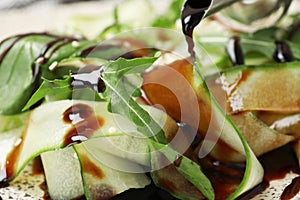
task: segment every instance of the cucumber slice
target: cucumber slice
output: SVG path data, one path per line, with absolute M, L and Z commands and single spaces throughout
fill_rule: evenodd
M 94 112 L 101 116 L 105 120 L 105 124 L 101 128 L 96 135 L 103 133 L 101 132 L 114 134 L 114 132 L 119 132 L 114 123 L 112 114 L 107 111 L 107 103 L 100 102 L 80 101 L 62 100 L 64 101 L 58 101 L 45 104 L 41 106 L 36 109 L 31 113 L 29 121 L 28 126 L 25 131 L 26 132 L 23 137 L 22 149 L 19 155 L 19 159 L 15 165 L 15 170 L 16 174 L 33 158 L 40 154 L 40 153 L 61 148 L 65 146 L 64 144 L 64 140 L 68 132 L 72 128 L 72 124 L 69 124 L 63 121 L 63 112 L 69 108 L 73 105 L 77 103 L 81 103 L 89 106 L 94 109 Z
M 31 113 L 28 125 L 24 131 L 23 138 L 21 145 L 21 149 L 18 160 L 14 163 L 13 176 L 7 178 L 12 179 L 19 173 L 30 160 L 42 153 L 47 151 L 54 150 L 65 147 L 64 141 L 73 125 L 63 121 L 63 113 L 72 106 L 76 104 L 81 104 L 89 106 L 93 111 L 95 115 L 102 118 L 103 122 L 102 127 L 98 129 L 89 137 L 94 138 L 111 138 L 124 135 L 124 132 L 134 135 L 125 137 L 141 136 L 142 134 L 137 132 L 136 127 L 126 119 L 116 114 L 109 113 L 107 110 L 107 102 L 103 102 L 62 100 L 63 101 L 58 101 L 44 104 L 36 109 Z M 135 146 L 129 145 L 135 143 L 126 143 L 119 138 L 116 140 L 102 140 L 104 147 L 110 145 L 107 141 L 117 141 L 113 146 L 120 145 L 124 153 L 122 154 L 115 148 L 110 149 L 99 147 L 113 154 L 138 163 L 147 165 L 149 162 L 149 158 L 147 146 L 142 140 L 142 138 L 135 138 L 137 142 Z M 169 120 L 168 124 L 164 124 L 167 116 L 165 113 L 154 108 L 150 108 L 152 113 L 161 126 L 171 127 L 169 126 L 173 123 L 173 127 L 177 127 L 175 122 Z M 128 152 L 133 151 L 132 155 L 125 153 Z M 169 128 L 164 130 L 169 131 L 173 130 Z M 136 152 L 140 154 L 140 156 L 136 156 Z
M 94 139 L 88 140 L 86 147 L 90 154 L 92 154 L 100 160 L 104 161 L 104 158 L 97 152 L 105 152 L 113 155 L 117 157 L 149 167 L 150 165 L 150 151 L 148 142 L 147 138 L 137 131 L 136 127 L 133 122 L 118 115 L 115 115 L 115 122 L 122 133 L 126 133 L 127 134 L 116 135 L 109 137 L 101 137 Z M 175 121 L 169 117 L 162 111 L 153 107 L 147 106 L 142 107 L 152 116 L 154 120 L 164 131 L 167 137 L 171 137 L 177 133 L 177 125 Z M 139 167 L 133 166 L 123 168 L 123 166 L 118 164 L 112 160 L 106 159 L 105 162 L 114 168 L 119 170 L 131 172 L 141 172 Z M 145 171 L 142 169 L 143 173 Z
M 84 185 L 85 195 L 88 200 L 101 199 L 108 199 L 122 192 L 131 188 L 142 188 L 150 184 L 150 179 L 143 173 L 129 173 L 113 169 L 105 163 L 105 164 L 101 162 L 86 150 L 87 145 L 83 143 L 74 146 L 80 161 Z M 124 164 L 120 158 L 117 162 L 115 157 L 104 152 L 98 152 L 101 156 L 105 157 L 109 160 L 114 160 L 118 164 L 124 165 Z M 126 162 L 125 165 L 128 163 L 128 161 L 122 160 Z
M 227 92 L 229 102 L 232 114 L 233 113 L 244 111 L 252 111 L 254 110 L 278 112 L 299 112 L 300 110 L 299 104 L 300 100 L 300 78 L 299 80 L 300 72 L 300 62 L 294 62 L 292 63 L 283 63 L 254 66 L 243 66 L 237 67 L 224 71 L 221 80 L 224 88 Z
M 42 153 L 41 156 L 47 184 L 48 191 L 51 198 L 59 200 L 68 199 L 75 199 L 84 195 L 83 184 L 81 175 L 81 171 L 79 161 L 77 155 L 72 147 L 69 147 L 64 149 Z

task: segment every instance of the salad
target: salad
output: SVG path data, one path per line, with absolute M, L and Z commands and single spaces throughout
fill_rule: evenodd
M 154 12 L 153 5 L 146 1 L 129 0 L 114 9 L 114 13 L 109 19 L 81 17 L 71 19 L 64 33 L 52 32 L 33 32 L 15 35 L 2 40 L 0 46 L 0 191 L 12 185 L 28 165 L 39 168 L 39 173 L 45 181 L 43 198 L 48 199 L 223 199 L 250 199 L 266 190 L 274 180 L 292 176 L 291 180 L 280 194 L 280 199 L 290 199 L 299 197 L 300 152 L 299 133 L 300 120 L 299 115 L 299 58 L 299 13 L 287 13 L 291 1 L 278 1 L 270 15 L 284 5 L 277 24 L 258 26 L 256 30 L 244 28 L 238 31 L 235 24 L 224 23 L 224 16 L 235 6 L 243 3 L 236 1 L 220 2 L 214 5 L 208 0 L 202 2 L 178 0 L 171 1 L 168 10 L 159 14 Z M 141 18 L 144 7 L 154 15 L 139 25 L 123 21 L 124 12 L 136 9 L 140 6 Z M 94 34 L 86 34 L 95 24 L 104 23 L 107 19 L 112 22 Z M 214 31 L 207 33 L 205 27 L 221 29 L 221 33 Z

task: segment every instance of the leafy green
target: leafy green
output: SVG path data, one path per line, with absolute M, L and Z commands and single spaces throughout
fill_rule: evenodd
M 19 114 L 15 115 L 5 116 L 0 115 L 0 133 L 8 131 L 12 129 L 15 129 L 20 127 L 25 124 L 26 121 L 29 114 L 30 113 L 27 112 Z
M 291 25 L 287 28 L 286 33 L 286 38 L 290 41 L 296 43 L 298 43 L 299 45 L 300 39 L 300 21 L 299 16 L 300 18 L 300 13 L 298 13 L 296 14 L 291 16 L 292 20 L 292 21 Z
M 156 58 L 147 58 L 127 60 L 122 58 L 111 62 L 105 66 L 104 70 L 101 75 L 101 80 L 105 83 L 106 89 L 104 93 L 102 94 L 104 98 L 106 98 L 109 103 L 109 110 L 127 117 L 134 122 L 137 126 L 139 131 L 143 133 L 148 137 L 153 137 L 157 141 L 164 143 L 167 142 L 161 129 L 158 124 L 153 121 L 150 116 L 148 112 L 141 108 L 135 101 L 132 97 L 135 96 L 136 90 L 138 88 L 126 88 L 126 84 L 123 84 L 124 75 L 140 73 L 144 71 L 152 65 Z
M 41 65 L 42 71 L 42 77 L 46 78 L 52 80 L 50 79 L 60 78 L 66 74 L 63 73 L 57 74 L 57 71 L 53 71 L 49 70 L 49 66 L 55 62 L 59 62 L 67 58 L 74 58 L 78 57 L 81 52 L 85 49 L 96 45 L 98 43 L 94 42 L 85 40 L 78 40 L 80 41 L 76 41 L 63 44 L 62 43 L 56 44 L 59 45 L 63 45 L 56 49 L 52 56 L 50 58 L 45 64 Z M 57 46 L 55 46 L 51 48 L 55 48 Z M 76 45 L 73 44 L 76 43 Z M 48 50 L 51 51 L 51 50 L 52 49 Z
M 30 97 L 35 86 L 32 84 L 34 80 L 32 69 L 32 65 L 35 59 L 40 53 L 40 49 L 42 49 L 44 45 L 53 39 L 53 37 L 38 35 L 33 35 L 31 36 L 23 37 L 12 47 L 3 59 L 0 64 L 0 94 L 1 92 L 0 101 L 0 114 L 10 115 L 19 113 Z M 4 51 L 5 47 L 1 50 Z
M 159 151 L 171 161 L 179 154 L 167 144 L 167 141 L 162 130 L 145 110 L 142 109 L 134 100 L 132 95 L 136 89 L 136 88 L 127 89 L 122 80 L 125 75 L 144 72 L 157 58 L 147 58 L 128 60 L 121 58 L 108 64 L 102 73 L 101 78 L 104 82 L 106 86 L 106 89 L 103 95 L 110 104 L 109 110 L 112 112 L 117 113 L 131 120 L 137 127 L 137 129 L 152 141 L 154 148 Z M 209 199 L 214 199 L 214 194 L 213 189 L 208 179 L 201 171 L 200 166 L 188 158 L 182 155 L 182 162 L 177 168 L 180 173 L 188 180 L 192 183 Z
M 59 41 L 48 50 L 45 56 L 46 63 L 40 64 L 36 63 L 36 59 L 40 56 L 41 52 L 51 41 L 55 41 L 57 37 L 43 34 L 33 34 L 31 35 L 27 35 L 10 39 L 2 44 L 0 48 L 0 53 L 7 51 L 7 53 L 0 62 L 0 93 L 2 94 L 0 97 L 0 114 L 9 115 L 20 113 L 22 109 L 36 89 L 40 83 L 40 75 L 45 78 L 48 79 L 60 78 L 69 72 L 64 70 L 50 71 L 49 66 L 55 62 L 58 62 L 66 58 L 75 57 L 84 49 L 91 46 L 93 46 L 97 43 L 85 40 L 74 41 L 76 44 L 75 46 L 71 39 Z M 40 71 L 38 76 L 33 75 L 34 70 L 33 69 L 35 65 L 38 65 Z M 11 48 L 9 46 L 13 44 Z
M 185 156 L 176 152 L 173 148 L 168 145 L 164 145 L 160 143 L 158 143 L 154 141 L 150 141 L 154 148 L 154 150 L 158 150 L 161 153 L 171 162 L 176 162 L 177 159 L 181 159 L 179 165 L 174 165 L 179 172 L 190 182 L 201 191 L 204 196 L 208 199 L 211 200 L 215 198 L 214 191 L 209 179 L 205 176 L 201 170 L 201 167 L 196 163 Z M 152 163 L 151 164 L 159 167 L 161 165 L 160 163 L 160 159 L 155 159 L 151 158 Z M 183 196 L 182 199 L 186 199 Z
M 37 90 L 31 97 L 28 101 L 26 105 L 24 106 L 23 111 L 28 109 L 48 95 L 50 95 L 53 97 L 51 98 L 60 99 L 65 99 L 66 97 L 70 97 L 72 90 L 70 86 L 71 77 L 66 75 L 64 79 L 60 79 L 50 80 L 44 79 L 43 83 L 40 86 Z

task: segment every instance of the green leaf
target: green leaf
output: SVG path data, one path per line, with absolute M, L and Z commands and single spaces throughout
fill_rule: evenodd
M 72 91 L 70 84 L 71 77 L 70 76 L 66 76 L 65 79 L 61 79 L 51 80 L 44 79 L 43 83 L 42 83 L 38 89 L 31 97 L 25 106 L 24 105 L 23 111 L 26 110 L 30 109 L 31 105 L 32 106 L 41 100 L 48 95 L 50 95 L 56 99 L 63 99 L 67 97 L 65 96 L 70 96 L 70 94 Z
M 9 130 L 18 128 L 25 124 L 26 121 L 29 115 L 29 113 L 27 112 L 19 114 L 15 115 L 5 116 L 0 115 L 0 133 L 3 132 L 9 131 Z
M 137 129 L 147 137 L 149 137 L 156 141 L 163 143 L 167 142 L 163 132 L 160 127 L 151 117 L 148 112 L 144 110 L 141 106 L 137 104 L 133 98 L 136 94 L 136 89 L 131 86 L 127 88 L 128 84 L 123 84 L 124 82 L 125 75 L 132 74 L 140 73 L 144 71 L 152 65 L 152 63 L 158 58 L 140 58 L 128 60 L 121 58 L 117 60 L 112 62 L 111 62 L 105 66 L 104 70 L 101 75 L 101 80 L 105 83 L 106 87 L 105 91 L 102 95 L 108 100 L 109 104 L 109 111 L 120 114 L 127 117 L 129 119 L 137 126 Z
M 126 60 L 121 58 L 116 61 L 111 62 L 104 68 L 101 77 L 107 87 L 103 95 L 106 97 L 109 102 L 109 111 L 120 114 L 133 122 L 137 126 L 137 130 L 152 141 L 154 148 L 158 150 L 170 160 L 174 159 L 179 153 L 167 145 L 167 141 L 163 132 L 160 127 L 152 118 L 148 112 L 135 102 L 132 95 L 136 88 L 131 86 L 127 88 L 128 84 L 124 84 L 124 80 L 126 75 L 139 73 L 145 71 L 157 58 L 142 58 L 130 60 Z M 212 186 L 206 176 L 202 173 L 199 165 L 181 154 L 182 158 L 182 162 L 177 169 L 184 177 L 192 183 L 209 199 L 214 199 L 214 194 Z
M 154 149 L 159 151 L 161 153 L 172 163 L 178 159 L 180 159 L 180 161 L 179 165 L 175 165 L 176 169 L 189 181 L 198 189 L 202 192 L 202 193 L 207 199 L 211 200 L 215 199 L 214 190 L 210 181 L 201 170 L 201 167 L 196 163 L 185 156 L 176 152 L 173 148 L 168 145 L 164 145 L 153 141 L 151 141 L 152 146 L 153 145 Z M 156 162 L 160 160 L 161 159 L 151 159 L 153 163 L 151 164 L 156 165 L 160 165 L 160 163 L 154 163 Z
M 106 75 L 115 74 L 114 77 L 116 77 L 118 79 L 124 75 L 127 74 L 132 74 L 139 73 L 143 72 L 150 67 L 155 60 L 157 60 L 157 58 L 156 57 L 153 57 L 149 58 L 141 58 L 129 59 L 119 58 L 118 60 L 110 62 L 106 67 L 104 72 L 102 73 Z
M 45 64 L 41 65 L 42 71 L 42 77 L 43 77 L 50 80 L 60 78 L 68 74 L 61 73 L 57 74 L 57 73 L 58 72 L 49 70 L 49 66 L 55 62 L 59 62 L 67 58 L 75 58 L 79 56 L 79 55 L 83 50 L 96 45 L 98 43 L 94 42 L 85 40 L 78 40 L 80 41 L 75 41 L 76 45 L 72 42 L 67 43 L 63 44 L 64 43 L 59 43 L 53 47 L 51 48 L 55 48 L 59 45 L 61 45 L 53 54 L 50 58 Z M 51 50 L 52 49 L 48 50 L 51 51 Z
M 34 80 L 32 69 L 32 65 L 36 57 L 39 57 L 40 51 L 47 43 L 53 39 L 53 37 L 42 35 L 33 35 L 31 36 L 27 36 L 20 39 L 16 42 L 3 59 L 0 64 L 0 106 L 0 113 L 6 115 L 15 114 L 19 113 L 30 97 L 35 86 L 32 83 Z M 7 48 L 7 43 L 1 45 L 1 49 L 0 54 Z

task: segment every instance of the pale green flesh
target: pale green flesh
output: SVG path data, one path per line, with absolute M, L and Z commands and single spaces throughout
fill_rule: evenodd
M 18 128 L 25 124 L 26 122 L 27 117 L 28 119 L 29 112 L 25 113 L 22 113 L 22 114 L 6 116 L 0 115 L 0 135 L 1 133 L 1 132 L 5 132 L 10 130 L 13 129 Z
M 107 109 L 107 102 L 78 101 L 64 100 L 45 104 L 36 109 L 32 112 L 30 117 L 28 126 L 25 131 L 22 150 L 19 158 L 16 169 L 16 174 L 34 157 L 38 155 L 43 152 L 51 150 L 59 149 L 64 147 L 63 141 L 65 136 L 72 125 L 67 123 L 63 121 L 63 112 L 69 108 L 73 105 L 77 103 L 82 103 L 88 105 L 93 108 L 96 115 L 104 119 L 105 122 L 98 131 L 96 131 L 92 137 L 101 137 L 101 135 L 104 134 L 102 137 L 106 137 L 110 135 L 119 135 L 123 133 L 115 122 L 115 115 L 108 112 Z M 127 126 L 126 128 L 133 129 Z M 140 162 L 144 163 L 144 161 L 140 161 Z M 36 145 L 31 145 L 34 143 Z
M 13 178 L 22 170 L 27 163 L 35 157 L 41 154 L 45 168 L 46 177 L 50 185 L 49 188 L 50 194 L 55 197 L 61 197 L 63 198 L 67 196 L 74 197 L 82 193 L 80 189 L 80 185 L 71 182 L 78 182 L 81 178 L 80 174 L 76 175 L 78 171 L 78 161 L 71 148 L 66 148 L 62 150 L 57 150 L 64 147 L 63 142 L 65 134 L 73 126 L 63 121 L 63 112 L 71 106 L 78 103 L 85 104 L 94 109 L 95 115 L 103 118 L 105 122 L 98 131 L 97 130 L 90 140 L 84 143 L 85 149 L 92 157 L 93 162 L 98 162 L 98 158 L 105 159 L 124 169 L 133 170 L 139 170 L 132 173 L 130 172 L 119 172 L 119 180 L 124 179 L 125 186 L 116 190 L 118 192 L 123 191 L 132 187 L 136 188 L 143 187 L 149 183 L 149 180 L 145 178 L 144 172 L 140 165 L 149 165 L 149 157 L 146 139 L 133 137 L 142 135 L 137 131 L 133 124 L 122 118 L 108 112 L 106 102 L 76 101 L 64 100 L 44 104 L 33 111 L 30 116 L 28 126 L 18 129 L 18 133 L 13 129 L 13 134 L 3 132 L 0 136 L 5 138 L 1 141 L 8 145 L 1 145 L 0 149 L 5 147 L 7 151 L 0 151 L 6 156 L 13 147 L 15 142 L 23 131 L 23 144 L 19 159 L 17 163 L 16 172 Z M 149 112 L 157 116 L 153 117 L 163 125 L 166 117 L 165 113 L 156 109 L 148 107 Z M 58 182 L 73 186 L 78 189 L 70 188 L 67 190 L 63 189 L 57 185 Z M 109 176 L 113 176 L 115 169 L 106 167 L 110 174 Z M 74 177 L 70 176 L 69 171 L 74 172 Z M 122 131 L 127 131 L 130 135 L 125 135 Z M 5 160 L 0 164 L 4 166 Z M 94 148 L 99 146 L 101 143 L 101 148 Z M 56 179 L 57 175 L 62 178 Z M 11 148 L 6 148 L 10 144 Z M 135 175 L 138 171 L 140 175 Z M 122 123 L 121 127 L 118 123 Z M 8 135 L 11 139 L 7 139 Z
M 43 164 L 50 197 L 53 199 L 73 199 L 85 195 L 87 199 L 96 199 L 99 197 L 105 197 L 105 195 L 115 195 L 131 188 L 142 188 L 151 183 L 149 179 L 144 173 L 130 173 L 117 170 L 106 164 L 103 164 L 102 161 L 109 160 L 113 160 L 115 164 L 129 167 L 133 166 L 138 167 L 139 166 L 124 159 L 119 159 L 114 156 L 101 151 L 96 151 L 97 155 L 102 157 L 100 159 L 91 154 L 87 151 L 89 140 L 83 144 L 74 145 L 73 147 L 69 147 L 59 150 L 46 152 L 41 154 Z M 102 178 L 95 176 L 95 174 L 100 174 Z M 86 162 L 87 158 L 89 162 Z
M 72 147 L 69 147 L 64 149 L 53 151 L 49 151 L 41 154 L 42 161 L 46 179 L 48 192 L 52 199 L 74 199 L 84 195 L 84 193 L 79 162 L 76 154 Z
M 115 162 L 115 164 L 122 165 L 128 165 L 128 161 L 121 159 L 116 159 L 114 156 L 104 152 L 97 152 L 105 158 L 101 160 L 95 157 L 86 150 L 90 145 L 82 143 L 74 146 L 80 161 L 81 165 L 81 171 L 83 182 L 84 187 L 85 195 L 88 200 L 99 199 L 106 199 L 123 192 L 131 188 L 142 188 L 150 184 L 150 179 L 143 173 L 130 173 L 122 171 L 117 170 L 113 168 L 107 163 L 103 163 L 103 160 L 107 159 L 109 160 L 113 159 Z

